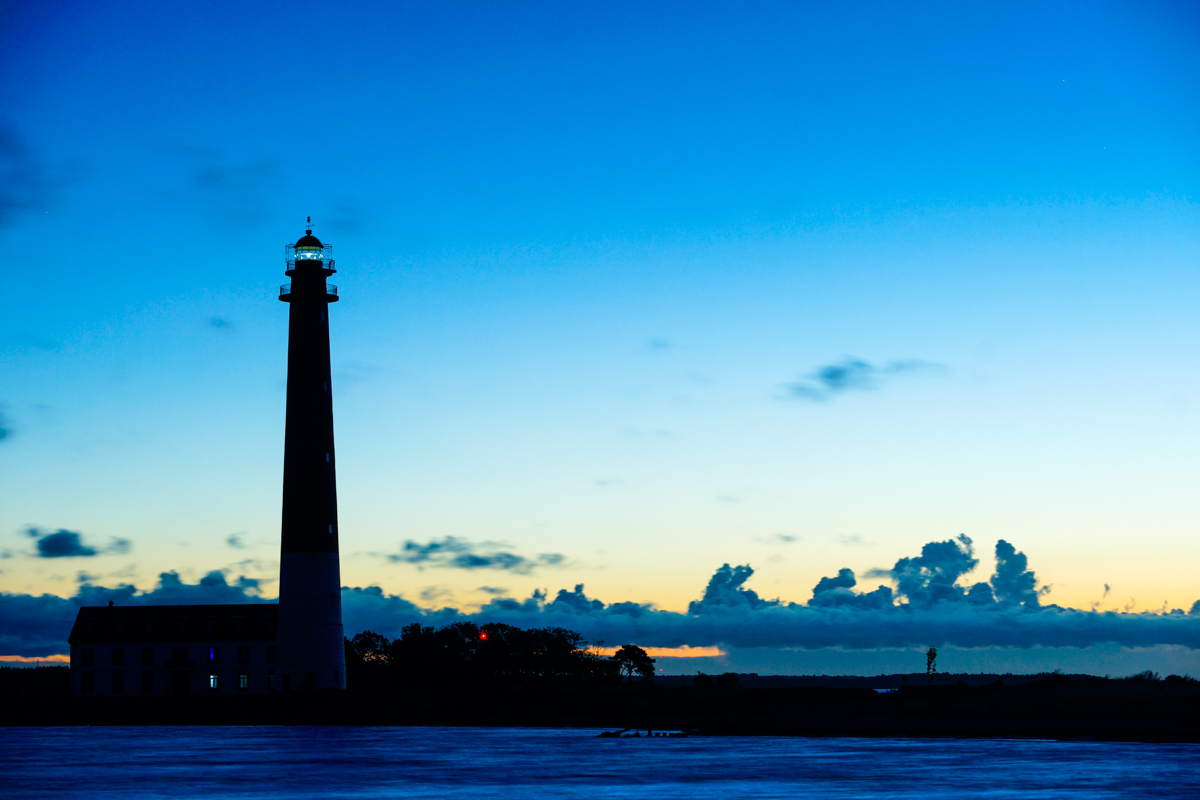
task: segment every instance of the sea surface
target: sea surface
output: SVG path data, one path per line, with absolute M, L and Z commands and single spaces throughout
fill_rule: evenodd
M 298 798 L 565 798 L 723 798 L 919 798 L 923 800 L 962 798 L 1200 798 L 1200 745 L 991 740 L 721 737 L 600 739 L 590 730 L 386 727 L 43 727 L 0 729 L 0 794 L 5 798 Z

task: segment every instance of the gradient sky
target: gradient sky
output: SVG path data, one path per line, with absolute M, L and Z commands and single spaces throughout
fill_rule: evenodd
M 722 563 L 752 564 L 758 594 L 804 602 L 821 576 L 884 567 L 962 532 L 975 539 L 985 580 L 997 538 L 1015 543 L 1060 606 L 1184 610 L 1200 597 L 1200 314 L 1200 12 L 1190 3 L 530 4 L 7 2 L 0 5 L 0 234 L 7 299 L 0 342 L 0 592 L 72 595 L 80 581 L 150 588 L 165 569 L 193 580 L 216 568 L 270 582 L 277 570 L 288 308 L 276 300 L 285 242 L 298 238 L 306 214 L 335 249 L 342 296 L 331 312 L 343 584 L 380 587 L 426 606 L 482 604 L 501 588 L 513 597 L 585 583 L 589 595 L 683 610 Z M 465 540 L 476 552 L 564 558 L 529 570 L 456 569 L 389 560 L 404 544 Z M 38 559 L 28 528 L 75 531 L 99 556 Z

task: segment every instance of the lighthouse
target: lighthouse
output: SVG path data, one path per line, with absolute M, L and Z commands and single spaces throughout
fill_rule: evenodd
M 279 299 L 289 304 L 289 335 L 282 510 L 278 627 L 277 636 L 279 689 L 315 689 L 346 688 L 341 603 L 336 479 L 329 328 L 329 306 L 338 300 L 337 287 L 325 281 L 335 272 L 331 246 L 314 237 L 310 217 L 303 238 L 285 248 L 286 274 L 292 281 L 280 287 Z

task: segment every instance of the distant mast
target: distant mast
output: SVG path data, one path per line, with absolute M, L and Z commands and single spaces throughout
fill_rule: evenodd
M 277 671 L 282 689 L 316 689 L 345 688 L 345 666 L 341 609 L 339 552 L 328 306 L 338 300 L 337 287 L 326 283 L 326 278 L 335 273 L 332 248 L 315 237 L 309 216 L 304 236 L 286 248 L 286 273 L 293 282 L 281 286 L 279 299 L 290 304 L 286 419 L 282 510 Z

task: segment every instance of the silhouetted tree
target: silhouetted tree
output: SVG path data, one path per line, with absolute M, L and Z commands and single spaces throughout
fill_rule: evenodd
M 931 646 L 927 653 L 927 684 L 932 684 L 932 677 L 936 674 L 937 670 L 936 664 L 937 652 L 936 648 Z
M 653 679 L 655 672 L 654 664 L 656 659 L 650 658 L 644 649 L 632 644 L 625 644 L 611 658 L 618 667 L 619 674 L 624 675 L 630 680 L 635 672 L 645 679 Z
M 740 685 L 740 679 L 737 673 L 723 673 L 715 677 L 715 683 L 718 688 L 727 689 L 737 689 Z
M 390 641 L 383 635 L 367 630 L 356 635 L 350 642 L 350 646 L 357 658 L 367 664 L 380 665 L 386 667 L 390 661 Z
M 393 675 L 400 681 L 439 684 L 553 682 L 563 678 L 579 679 L 604 677 L 610 673 L 609 661 L 586 649 L 587 644 L 578 632 L 556 627 L 525 629 L 499 623 L 489 623 L 479 626 L 469 622 L 459 622 L 437 629 L 413 623 L 403 629 L 400 637 L 391 643 L 390 652 Z
M 705 673 L 698 672 L 693 681 L 694 686 L 698 688 L 705 688 L 713 686 L 713 678 Z
M 344 639 L 347 687 L 353 689 L 384 689 L 389 677 L 390 643 L 386 637 L 371 631 L 365 631 L 358 634 L 352 639 Z

